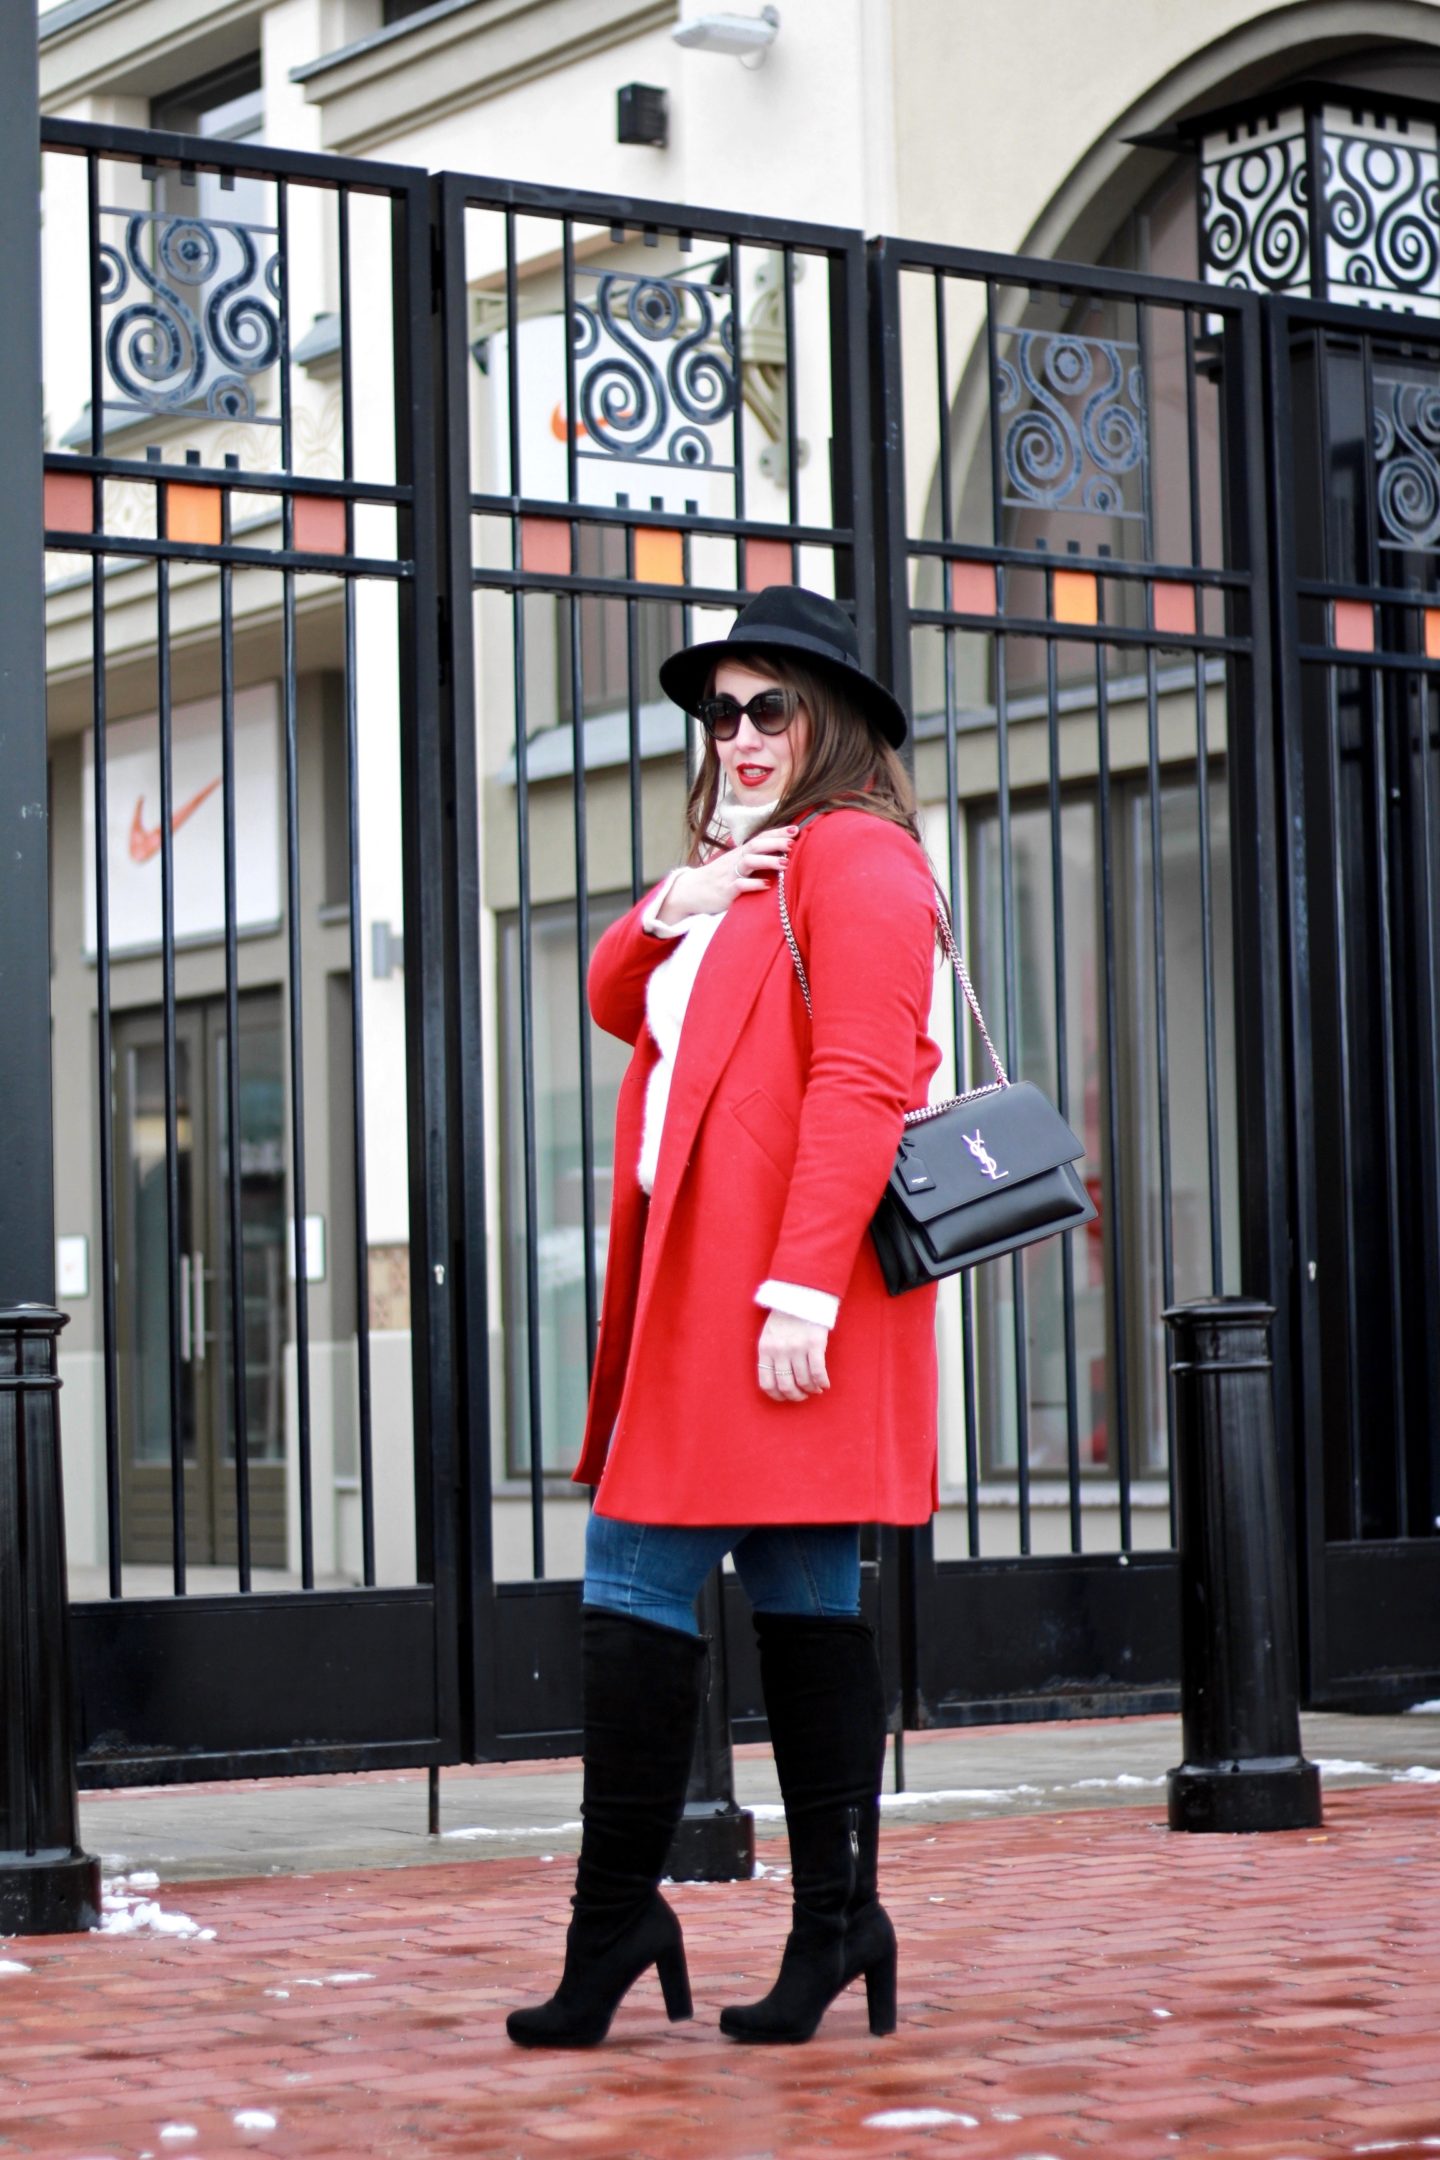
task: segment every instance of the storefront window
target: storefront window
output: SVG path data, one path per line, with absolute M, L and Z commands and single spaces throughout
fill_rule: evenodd
M 1017 1470 L 1023 1380 L 1031 1472 L 1065 1476 L 1069 1457 L 1072 1389 L 1081 1475 L 1112 1478 L 1120 1468 L 1117 1430 L 1123 1384 L 1130 1474 L 1165 1476 L 1169 1450 L 1164 1304 L 1238 1286 L 1238 1230 L 1228 809 L 1222 772 L 1212 764 L 1209 780 L 1209 899 L 1213 969 L 1213 1019 L 1207 1058 L 1199 799 L 1194 775 L 1166 780 L 1159 797 L 1164 954 L 1169 1213 L 1163 1207 L 1157 983 L 1150 794 L 1136 781 L 1112 784 L 1114 1014 L 1117 1070 L 1108 1074 L 1099 802 L 1092 786 L 1067 795 L 1060 817 L 1059 862 L 1064 941 L 1065 1075 L 1069 1121 L 1086 1146 L 1084 1169 L 1100 1218 L 1071 1239 L 1071 1349 L 1067 1339 L 1063 1246 L 1054 1239 L 1024 1253 L 1020 1269 L 1025 1325 L 1017 1351 L 1014 1269 L 1006 1260 L 977 1274 L 978 1370 L 982 1472 L 1003 1479 Z M 1017 1004 L 1011 1070 L 1059 1097 L 1061 1082 L 1056 1000 L 1054 855 L 1049 805 L 1019 803 L 1011 818 Z M 970 817 L 973 943 L 991 1026 L 1006 1019 L 999 818 L 993 808 Z M 1110 1308 L 1114 1238 L 1123 1239 L 1128 1297 L 1122 1384 L 1111 1353 L 1115 1335 Z

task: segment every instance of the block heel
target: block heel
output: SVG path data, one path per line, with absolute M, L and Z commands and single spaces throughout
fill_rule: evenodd
M 678 1943 L 657 1955 L 656 1966 L 668 2019 L 673 2023 L 693 2018 L 693 2004 L 683 1943 Z
M 887 2036 L 895 2032 L 898 2022 L 897 1999 L 897 1954 L 893 1946 L 884 1956 L 866 1968 L 864 1973 L 870 2033 L 875 2036 Z

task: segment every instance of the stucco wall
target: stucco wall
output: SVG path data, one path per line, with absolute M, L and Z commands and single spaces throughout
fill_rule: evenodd
M 1440 7 L 1432 0 L 1304 0 L 1300 4 L 1257 6 L 1248 0 L 1010 0 L 982 0 L 958 7 L 952 0 L 895 0 L 892 6 L 896 229 L 908 236 L 999 251 L 1064 256 L 1092 238 L 1091 199 L 1118 204 L 1140 192 L 1161 168 L 1162 154 L 1132 148 L 1125 139 L 1166 127 L 1182 112 L 1262 89 L 1275 80 L 1377 43 L 1440 46 Z

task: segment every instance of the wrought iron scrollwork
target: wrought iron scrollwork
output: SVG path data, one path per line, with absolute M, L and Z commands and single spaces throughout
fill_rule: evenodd
M 1145 483 L 1148 449 L 1144 380 L 1137 345 L 1123 341 L 1028 329 L 1000 333 L 1013 343 L 996 361 L 995 407 L 1000 423 L 1003 502 L 1010 507 L 1062 509 L 1121 519 L 1140 519 L 1146 515 Z
M 1228 155 L 1204 160 L 1201 175 L 1201 221 L 1207 281 L 1275 293 L 1307 288 L 1310 274 L 1309 178 L 1303 133 L 1245 143 Z
M 577 300 L 572 311 L 571 344 L 577 367 L 576 402 L 582 432 L 577 445 L 578 455 L 673 466 L 731 470 L 730 464 L 717 456 L 715 430 L 732 415 L 738 393 L 738 361 L 733 300 L 727 288 L 713 286 L 692 273 L 684 277 L 611 271 L 576 273 L 595 279 L 594 300 Z
M 1440 165 L 1434 147 L 1400 139 L 1388 140 L 1326 132 L 1323 163 L 1327 277 L 1332 288 L 1348 287 L 1357 298 L 1388 296 L 1410 301 L 1440 297 Z
M 1375 375 L 1372 420 L 1379 546 L 1386 548 L 1433 552 L 1440 548 L 1440 383 Z
M 1207 281 L 1268 293 L 1302 294 L 1440 315 L 1440 155 L 1433 126 L 1377 109 L 1372 112 L 1312 103 L 1286 109 L 1247 133 L 1209 134 L 1201 145 L 1200 214 L 1203 273 Z
M 274 228 L 191 216 L 107 209 L 102 214 L 120 223 L 99 247 L 98 282 L 108 389 L 106 409 L 158 415 L 185 414 L 279 426 L 279 416 L 258 411 L 257 380 L 278 362 L 283 342 L 281 269 Z

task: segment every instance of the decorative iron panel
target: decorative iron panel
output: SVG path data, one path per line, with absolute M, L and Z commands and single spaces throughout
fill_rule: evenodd
M 1289 111 L 1268 131 L 1262 128 L 1237 146 L 1226 133 L 1207 136 L 1202 144 L 1200 179 L 1201 256 L 1207 281 L 1262 292 L 1308 292 L 1310 283 L 1309 176 L 1303 114 Z
M 1434 552 L 1440 545 L 1440 382 L 1381 375 L 1373 375 L 1373 444 L 1378 547 L 1382 549 Z
M 994 396 L 1000 417 L 1005 507 L 1073 510 L 1108 518 L 1142 520 L 1146 513 L 1147 435 L 1144 372 L 1136 342 L 999 326 Z
M 1440 160 L 1437 156 L 1435 129 L 1410 124 L 1404 133 L 1393 123 L 1361 124 L 1328 107 L 1323 120 L 1322 181 L 1327 297 L 1370 305 L 1401 304 L 1413 312 L 1440 313 Z
M 720 436 L 719 447 L 732 449 L 732 457 L 718 456 L 716 431 L 731 420 L 738 391 L 737 340 L 727 261 L 720 260 L 684 275 L 645 275 L 577 267 L 575 276 L 594 292 L 577 292 L 572 314 L 572 349 L 577 365 L 577 404 L 581 426 L 577 455 L 583 458 L 620 458 L 631 463 L 733 470 L 733 446 Z
M 280 427 L 280 411 L 261 411 L 258 392 L 286 346 L 278 227 L 104 206 L 97 264 L 106 376 L 106 412 L 206 416 Z

